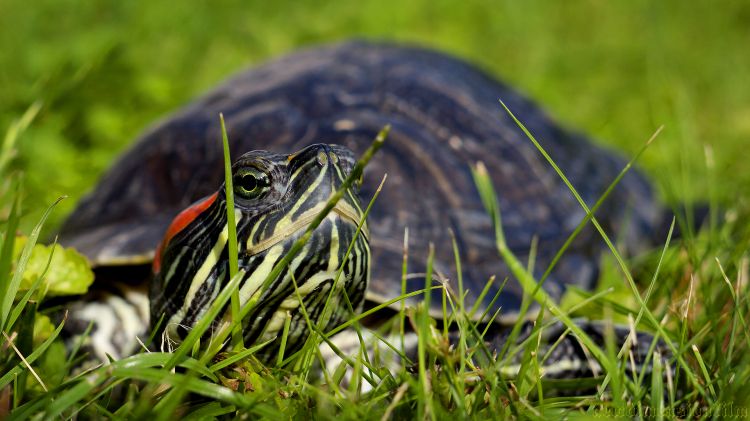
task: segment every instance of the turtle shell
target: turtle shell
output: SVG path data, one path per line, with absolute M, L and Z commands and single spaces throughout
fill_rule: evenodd
M 361 192 L 365 203 L 370 199 L 385 173 L 389 176 L 369 216 L 372 256 L 371 299 L 380 300 L 400 295 L 404 233 L 408 227 L 409 273 L 423 273 L 430 243 L 434 244 L 436 272 L 453 285 L 457 274 L 450 232 L 455 234 L 470 306 L 493 275 L 497 279 L 481 305 L 487 306 L 509 272 L 497 253 L 491 220 L 482 205 L 469 168 L 480 160 L 487 166 L 497 191 L 507 242 L 519 258 L 528 259 L 532 242 L 537 241 L 534 273 L 541 274 L 585 214 L 556 173 L 497 102 L 500 98 L 516 114 L 564 171 L 587 203 L 593 204 L 623 168 L 626 161 L 553 122 L 542 110 L 513 90 L 464 61 L 427 49 L 356 41 L 296 52 L 240 74 L 152 127 L 115 164 L 66 221 L 61 232 L 61 243 L 79 249 L 97 266 L 148 263 L 170 220 L 183 208 L 218 189 L 224 179 L 219 112 L 225 116 L 233 157 L 257 149 L 289 153 L 318 142 L 342 144 L 359 154 L 368 146 L 386 124 L 393 126 L 386 143 L 367 168 Z M 598 220 L 609 233 L 632 247 L 649 238 L 663 215 L 648 183 L 637 170 L 628 172 L 597 213 Z M 590 289 L 597 276 L 598 261 L 605 244 L 593 229 L 587 228 L 576 238 L 543 286 L 554 297 L 560 297 L 568 285 Z M 493 306 L 501 306 L 506 319 L 521 305 L 522 288 L 512 277 Z M 424 288 L 424 276 L 409 276 L 408 290 Z

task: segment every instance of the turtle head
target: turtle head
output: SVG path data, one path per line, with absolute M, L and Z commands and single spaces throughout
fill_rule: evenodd
M 240 301 L 242 306 L 252 299 L 254 303 L 243 323 L 245 345 L 278 338 L 263 350 L 265 355 L 272 356 L 281 340 L 281 332 L 287 318 L 291 319 L 286 348 L 290 352 L 302 345 L 308 333 L 300 306 L 300 300 L 310 318 L 317 322 L 324 316 L 329 327 L 350 317 L 344 294 L 356 309 L 362 304 L 369 276 L 369 245 L 366 225 L 356 234 L 363 215 L 356 186 L 351 186 L 312 233 L 308 241 L 276 278 L 267 282 L 270 273 L 323 210 L 331 197 L 342 185 L 354 167 L 355 161 L 352 152 L 342 146 L 316 144 L 288 156 L 259 150 L 244 154 L 232 166 L 239 267 L 246 272 L 240 284 Z M 151 322 L 162 326 L 162 346 L 183 340 L 189 331 L 204 315 L 229 280 L 227 203 L 223 185 L 217 192 L 187 208 L 176 217 L 167 231 L 154 260 L 154 277 L 150 286 Z M 228 304 L 219 317 L 229 318 Z M 325 316 L 322 308 L 330 301 Z

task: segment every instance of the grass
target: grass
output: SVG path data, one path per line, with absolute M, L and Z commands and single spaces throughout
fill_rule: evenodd
M 272 9 L 262 4 L 236 5 L 223 9 L 209 3 L 178 7 L 169 2 L 154 2 L 145 16 L 137 4 L 84 1 L 65 3 L 41 0 L 32 7 L 6 0 L 0 20 L 0 127 L 9 127 L 0 151 L 0 232 L 3 238 L 0 260 L 3 336 L 0 348 L 0 417 L 13 408 L 13 417 L 170 417 L 175 411 L 197 419 L 241 414 L 272 419 L 311 416 L 323 418 L 529 418 L 620 415 L 647 418 L 748 416 L 750 364 L 747 317 L 750 172 L 744 170 L 749 117 L 747 71 L 750 59 L 744 52 L 750 9 L 739 1 L 716 10 L 712 1 L 696 1 L 688 8 L 675 1 L 574 5 L 568 2 L 466 2 L 461 8 L 448 1 L 364 2 L 355 6 L 278 2 Z M 669 204 L 698 201 L 711 203 L 711 223 L 696 233 L 681 225 L 682 239 L 666 239 L 661 249 L 625 261 L 614 248 L 604 259 L 599 289 L 570 295 L 558 306 L 538 294 L 537 280 L 529 276 L 522 261 L 514 266 L 528 293 L 575 331 L 574 317 L 610 318 L 656 333 L 670 345 L 673 358 L 653 369 L 665 375 L 628 377 L 619 367 L 627 356 L 609 342 L 589 347 L 603 360 L 607 375 L 592 384 L 607 385 L 606 390 L 575 397 L 554 395 L 565 384 L 539 379 L 545 357 L 534 338 L 550 327 L 540 322 L 529 340 L 500 350 L 498 366 L 473 364 L 488 351 L 475 343 L 483 332 L 462 302 L 463 293 L 442 296 L 446 323 L 464 332 L 454 350 L 445 346 L 446 331 L 437 327 L 422 308 L 403 308 L 379 335 L 378 350 L 402 349 L 404 324 L 417 325 L 420 333 L 416 375 L 409 366 L 392 368 L 365 352 L 348 361 L 354 376 L 350 385 L 338 385 L 347 362 L 321 375 L 331 386 L 322 386 L 310 366 L 320 359 L 317 344 L 332 335 L 309 323 L 313 334 L 301 357 L 265 368 L 250 356 L 264 344 L 246 345 L 215 359 L 202 352 L 195 336 L 174 354 L 144 353 L 80 375 L 58 369 L 66 363 L 56 338 L 62 325 L 52 326 L 36 312 L 44 275 L 20 295 L 17 277 L 37 240 L 48 236 L 79 197 L 144 126 L 238 69 L 296 47 L 352 35 L 393 38 L 429 44 L 471 59 L 541 101 L 554 115 L 638 159 Z M 502 366 L 519 354 L 526 375 L 512 381 L 504 377 Z M 33 233 L 16 259 L 10 251 L 17 231 Z M 501 220 L 486 184 L 486 203 L 501 229 Z M 662 133 L 646 147 L 641 139 L 664 125 Z M 499 256 L 511 259 L 498 235 Z M 72 196 L 49 210 L 49 205 L 62 195 Z M 346 327 L 357 327 L 364 314 L 347 322 Z

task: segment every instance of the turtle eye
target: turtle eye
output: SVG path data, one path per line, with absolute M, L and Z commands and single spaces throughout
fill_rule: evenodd
M 266 191 L 270 183 L 266 174 L 254 168 L 245 168 L 238 171 L 234 176 L 233 181 L 235 194 L 247 199 L 258 197 L 261 194 Z

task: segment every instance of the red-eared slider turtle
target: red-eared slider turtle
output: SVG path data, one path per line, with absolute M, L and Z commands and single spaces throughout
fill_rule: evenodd
M 292 274 L 303 293 L 305 304 L 315 319 L 363 212 L 358 196 L 369 200 L 385 173 L 389 176 L 345 267 L 343 284 L 355 308 L 366 298 L 377 302 L 400 295 L 404 230 L 409 228 L 409 272 L 423 273 L 430 242 L 435 246 L 435 271 L 455 288 L 456 268 L 450 233 L 454 233 L 460 255 L 468 305 L 474 303 L 490 277 L 501 280 L 511 275 L 497 253 L 491 218 L 486 214 L 472 178 L 470 166 L 481 160 L 489 170 L 498 194 L 508 246 L 522 259 L 528 259 L 532 243 L 536 243 L 534 274 L 541 274 L 585 214 L 556 173 L 501 108 L 497 100 L 501 98 L 539 140 L 589 204 L 593 204 L 625 165 L 626 161 L 553 122 L 537 106 L 483 72 L 458 59 L 426 49 L 361 42 L 351 42 L 296 52 L 241 74 L 154 126 L 116 163 L 90 195 L 83 199 L 61 229 L 61 242 L 82 251 L 98 270 L 99 284 L 112 290 L 111 279 L 150 282 L 151 321 L 166 320 L 166 337 L 178 340 L 195 324 L 228 280 L 227 231 L 219 112 L 225 115 L 233 162 L 240 267 L 248 273 L 240 287 L 243 301 L 258 290 L 260 282 L 350 171 L 355 157 L 362 153 L 385 124 L 392 127 L 388 139 L 367 168 L 362 185 L 353 187 L 315 233 L 306 247 L 266 291 L 244 324 L 247 344 L 276 334 L 287 316 L 292 318 L 288 350 L 295 350 L 306 333 L 291 280 Z M 641 246 L 661 223 L 662 212 L 647 181 L 636 171 L 629 171 L 596 214 L 601 225 L 630 248 Z M 101 357 L 105 352 L 119 356 L 131 352 L 138 327 L 125 306 L 139 297 L 128 286 L 129 299 L 110 294 L 108 303 L 94 302 L 71 314 L 72 327 L 93 319 L 92 346 Z M 569 285 L 590 290 L 597 277 L 598 260 L 605 245 L 594 231 L 586 229 L 576 238 L 543 285 L 552 297 L 559 298 Z M 495 282 L 480 305 L 502 308 L 500 322 L 512 321 L 522 301 L 522 288 L 511 276 L 495 303 L 491 301 L 502 282 Z M 424 287 L 424 276 L 409 277 L 407 291 Z M 153 262 L 154 279 L 134 269 Z M 337 310 L 330 324 L 351 316 Z

